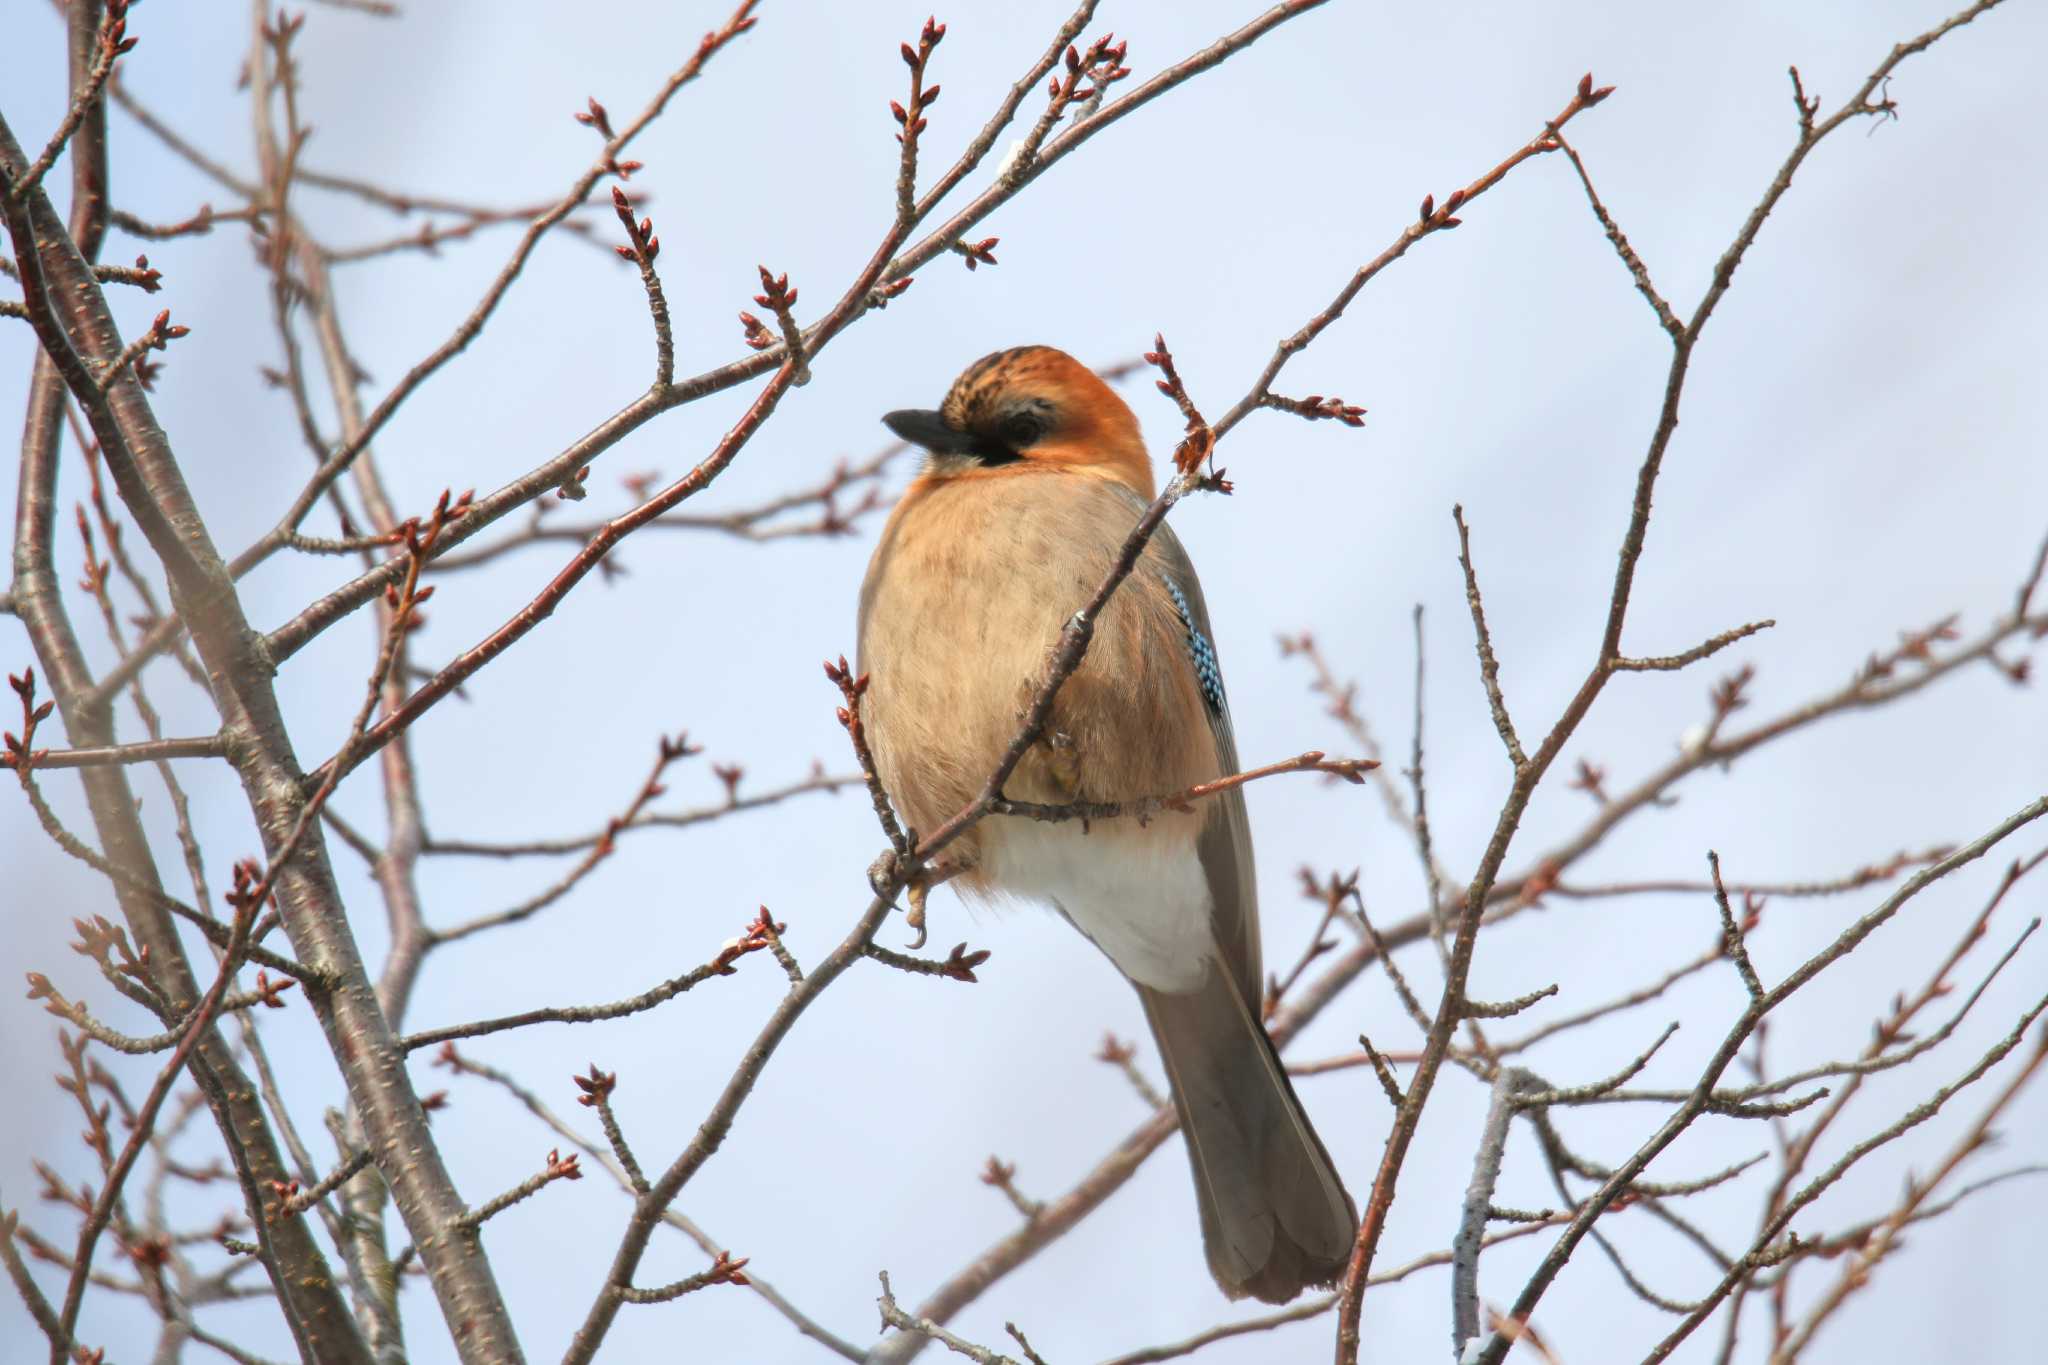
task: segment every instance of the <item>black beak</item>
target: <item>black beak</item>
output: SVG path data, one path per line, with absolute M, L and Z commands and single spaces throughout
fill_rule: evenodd
M 937 454 L 966 454 L 974 444 L 972 436 L 947 424 L 939 412 L 930 410 L 900 410 L 886 414 L 882 420 L 899 438 Z

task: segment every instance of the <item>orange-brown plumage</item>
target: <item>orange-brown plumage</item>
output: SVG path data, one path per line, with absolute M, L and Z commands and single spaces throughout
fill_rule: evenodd
M 889 425 L 930 452 L 926 466 L 891 515 L 870 564 L 859 606 L 860 667 L 871 677 L 864 711 L 879 773 L 908 825 L 929 831 L 968 803 L 1011 742 L 1066 618 L 1087 601 L 1152 496 L 1152 473 L 1134 415 L 1106 384 L 1062 351 L 1031 347 L 996 353 L 968 367 L 936 411 L 890 413 Z M 1226 1293 L 1282 1301 L 1340 1274 L 1353 1227 L 1352 1208 L 1257 1022 L 1262 985 L 1252 848 L 1241 793 L 1234 789 L 1189 811 L 1079 825 L 990 816 L 948 849 L 964 892 L 1048 900 L 1137 985 L 1167 1066 L 1188 1137 L 1210 1266 Z M 1199 579 L 1171 528 L 1160 526 L 1128 579 L 1102 609 L 1087 657 L 1058 693 L 1045 734 L 1015 771 L 1005 794 L 1020 800 L 1118 802 L 1172 793 L 1238 768 Z
M 1068 354 L 1049 347 L 1035 346 L 996 352 L 973 365 L 956 380 L 938 411 L 945 422 L 964 430 L 1003 416 L 1003 405 L 1023 395 L 1050 405 L 1060 416 L 1059 425 L 1031 447 L 1029 460 L 994 466 L 931 468 L 919 482 L 950 477 L 1000 477 L 1056 469 L 1113 479 L 1126 485 L 1149 503 L 1155 492 L 1151 466 L 1135 415 L 1107 383 Z

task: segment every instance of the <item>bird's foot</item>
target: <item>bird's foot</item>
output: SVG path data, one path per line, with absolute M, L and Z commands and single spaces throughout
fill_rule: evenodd
M 872 862 L 867 870 L 867 877 L 872 890 L 877 896 L 889 896 L 892 900 L 897 881 L 898 855 L 892 850 L 885 850 Z
M 906 867 L 904 859 L 893 850 L 886 850 L 868 868 L 869 882 L 878 895 L 892 895 L 900 887 L 907 899 L 906 922 L 916 936 L 907 946 L 912 950 L 922 949 L 927 939 L 926 907 L 930 891 L 963 871 L 963 864 L 944 860 L 928 864 Z
M 1066 795 L 1071 797 L 1081 789 L 1081 757 L 1076 743 L 1071 735 L 1063 731 L 1053 731 L 1045 735 L 1042 742 L 1047 751 L 1044 761 L 1048 773 Z

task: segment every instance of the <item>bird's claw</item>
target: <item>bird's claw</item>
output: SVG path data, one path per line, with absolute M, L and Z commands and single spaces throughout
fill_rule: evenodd
M 921 876 L 909 883 L 906 889 L 909 907 L 906 913 L 906 922 L 915 934 L 915 938 L 907 946 L 914 951 L 923 948 L 927 939 L 926 918 L 926 903 L 931 883 L 925 877 Z

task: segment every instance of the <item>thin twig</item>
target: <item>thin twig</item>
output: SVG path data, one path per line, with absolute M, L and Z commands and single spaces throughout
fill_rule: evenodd
M 1650 305 L 1660 325 L 1675 342 L 1682 340 L 1684 327 L 1653 283 L 1646 267 L 1600 199 L 1580 156 L 1560 132 L 1554 132 L 1553 137 L 1572 165 L 1585 191 L 1591 208 L 1611 244 L 1629 272 L 1636 287 Z
M 219 735 L 210 735 L 134 742 L 116 745 L 38 751 L 33 765 L 40 769 L 56 769 L 117 764 L 138 764 L 176 758 L 218 758 L 225 754 L 225 743 Z M 13 755 L 0 752 L 0 768 L 16 767 Z
M 1765 992 L 1747 952 L 1743 926 L 1733 914 L 1725 888 L 1722 884 L 1718 854 L 1710 849 L 1708 860 L 1714 888 L 1714 898 L 1721 917 L 1724 953 L 1732 960 L 1752 1002 L 1763 999 Z
M 99 104 L 101 95 L 119 57 L 136 45 L 136 40 L 125 38 L 126 0 L 108 0 L 105 17 L 98 36 L 98 53 L 82 87 L 74 91 L 67 110 L 43 151 L 16 181 L 2 191 L 22 200 L 31 194 L 60 157 L 80 126 Z
M 905 1332 L 923 1335 L 938 1341 L 954 1353 L 967 1357 L 978 1365 L 1020 1365 L 1014 1359 L 965 1340 L 936 1323 L 903 1310 L 894 1298 L 886 1270 L 880 1273 L 881 1293 L 877 1301 L 884 1328 L 893 1327 Z
M 1473 623 L 1481 676 L 1495 727 L 1505 747 L 1513 767 L 1519 773 L 1528 763 L 1511 719 L 1498 681 L 1499 667 L 1485 617 L 1482 597 L 1471 558 L 1469 529 L 1464 519 L 1463 508 L 1461 504 L 1452 508 L 1459 539 L 1459 562 L 1464 575 L 1466 596 Z
M 367 1149 L 359 1149 L 335 1167 L 329 1174 L 314 1185 L 288 1198 L 278 1205 L 271 1215 L 273 1219 L 295 1216 L 318 1204 L 370 1164 L 371 1154 Z
M 1161 812 L 1190 813 L 1196 801 L 1240 787 L 1259 779 L 1288 773 L 1315 772 L 1337 777 L 1353 784 L 1363 784 L 1364 773 L 1380 766 L 1375 760 L 1355 759 L 1328 760 L 1322 751 L 1310 750 L 1294 757 L 1199 784 L 1171 794 L 1116 802 L 1074 802 L 1049 804 L 997 798 L 988 804 L 989 814 L 1027 817 L 1040 822 L 1091 821 L 1131 817 L 1144 824 Z
M 743 934 L 727 941 L 710 961 L 633 996 L 600 1005 L 547 1007 L 490 1019 L 420 1031 L 398 1039 L 398 1048 L 408 1053 L 424 1047 L 545 1023 L 580 1023 L 601 1022 L 651 1010 L 715 976 L 733 975 L 738 957 L 770 946 L 759 919 Z

